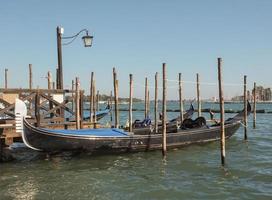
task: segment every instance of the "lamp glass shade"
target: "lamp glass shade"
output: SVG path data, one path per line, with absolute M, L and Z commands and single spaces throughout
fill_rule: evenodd
M 85 35 L 87 36 L 83 36 L 82 39 L 84 43 L 84 46 L 87 47 L 91 47 L 92 46 L 93 36 Z

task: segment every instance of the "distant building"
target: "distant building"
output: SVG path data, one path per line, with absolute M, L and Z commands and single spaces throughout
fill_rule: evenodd
M 272 92 L 271 88 L 265 88 L 262 86 L 257 86 L 256 89 L 256 101 L 272 101 Z M 253 89 L 250 94 L 250 91 L 247 91 L 247 99 L 253 101 L 254 93 L 254 89 Z M 233 101 L 242 101 L 244 100 L 244 96 L 242 95 L 240 96 L 236 96 L 231 99 Z
M 256 89 L 256 100 L 259 101 L 263 101 L 264 99 L 264 88 L 261 86 L 257 86 Z M 254 88 L 252 91 L 252 95 L 254 95 Z
M 264 95 L 265 101 L 271 101 L 272 99 L 272 97 L 271 88 L 266 88 L 264 91 Z
M 212 97 L 211 101 L 213 102 L 217 102 L 217 100 L 218 102 L 217 97 L 213 96 L 215 97 Z
M 257 86 L 256 89 L 256 100 L 259 101 L 271 101 L 272 99 L 272 95 L 271 88 L 265 88 L 262 86 Z M 252 91 L 252 97 L 254 94 L 254 88 Z
M 236 96 L 231 98 L 231 101 L 238 101 L 239 102 L 244 101 L 244 95 L 240 95 L 242 96 Z M 250 91 L 249 90 L 246 92 L 247 100 L 251 101 L 252 97 Z
M 244 100 L 244 96 L 236 96 L 231 99 L 233 101 L 243 101 Z

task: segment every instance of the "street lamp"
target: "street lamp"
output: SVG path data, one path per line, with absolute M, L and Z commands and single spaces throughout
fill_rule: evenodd
M 86 34 L 87 35 L 82 37 L 84 44 L 85 47 L 91 47 L 92 46 L 93 36 L 89 36 L 88 34 L 88 30 L 86 33 Z
M 83 42 L 85 47 L 90 47 L 92 46 L 93 36 L 88 35 L 88 31 L 87 29 L 83 29 L 76 34 L 72 36 L 66 37 L 62 37 L 64 30 L 63 28 L 58 26 L 57 29 L 57 45 L 58 59 L 57 78 L 57 82 L 56 80 L 57 85 L 57 89 L 63 89 L 63 77 L 62 58 L 62 45 L 68 45 L 72 43 L 82 32 L 85 32 L 86 35 L 82 37 Z M 69 40 L 70 38 L 70 41 L 62 44 L 62 40 Z

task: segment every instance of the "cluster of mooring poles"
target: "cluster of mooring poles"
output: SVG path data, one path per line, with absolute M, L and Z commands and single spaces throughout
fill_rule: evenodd
M 90 94 L 89 99 L 90 105 L 89 109 L 90 115 L 90 122 L 93 127 L 93 128 L 97 128 L 97 119 L 96 114 L 99 109 L 99 96 L 100 98 L 99 90 L 96 90 L 96 85 L 94 76 L 94 72 L 91 72 L 90 90 Z M 80 90 L 80 84 L 79 79 L 80 78 L 76 77 L 75 82 L 75 112 L 76 118 L 75 116 L 76 122 L 76 127 L 77 129 L 81 129 L 83 128 L 84 114 L 83 115 L 84 108 L 83 103 L 84 105 L 84 91 L 82 90 Z M 73 89 L 74 81 L 72 81 L 72 91 L 74 88 Z
M 221 162 L 223 166 L 225 163 L 225 131 L 224 120 L 225 122 L 224 113 L 224 99 L 222 73 L 222 59 L 218 57 L 218 77 L 220 109 L 220 115 L 221 137 Z M 162 128 L 162 155 L 166 157 L 167 147 L 166 126 L 167 116 L 166 112 L 167 90 L 166 65 L 167 64 L 163 63 L 162 68 Z M 118 110 L 118 83 L 117 76 L 115 68 L 113 68 L 114 97 L 115 105 L 115 127 L 119 127 Z M 158 133 L 158 74 L 156 71 L 155 78 L 155 88 L 154 111 L 154 118 L 155 132 Z M 129 76 L 129 131 L 133 131 L 132 122 L 132 115 L 133 93 L 133 76 L 131 73 Z M 244 139 L 247 140 L 247 97 L 246 90 L 247 92 L 246 83 L 246 76 L 244 76 L 244 108 L 245 112 L 244 117 Z M 180 72 L 178 77 L 179 89 L 179 103 L 181 122 L 183 119 L 183 106 L 182 85 L 181 74 Z M 148 81 L 145 77 L 145 107 L 144 114 L 145 118 L 149 117 L 149 98 Z M 201 108 L 200 91 L 200 87 L 199 74 L 196 75 L 197 94 L 198 116 L 201 116 Z M 256 95 L 254 91 L 254 127 L 256 127 Z M 254 82 L 254 88 L 257 86 Z
M 220 110 L 221 142 L 221 162 L 223 166 L 225 163 L 225 145 L 224 106 L 224 97 L 222 71 L 222 58 L 217 58 L 218 72 L 218 78 Z M 167 92 L 166 63 L 162 63 L 162 68 L 162 137 L 162 155 L 166 157 L 167 147 L 166 126 L 167 116 L 166 112 Z M 79 79 L 77 76 L 74 83 L 72 79 L 72 91 L 74 91 L 74 84 L 75 86 L 75 100 L 74 97 L 74 93 L 72 93 L 72 111 L 74 106 L 74 100 L 75 102 L 75 110 L 76 128 L 78 129 L 83 128 L 83 103 L 84 91 L 80 89 Z M 94 73 L 91 73 L 90 90 L 90 122 L 94 128 L 97 128 L 97 124 L 96 113 L 99 109 L 99 92 L 96 88 Z M 114 120 L 115 118 L 114 127 L 118 129 L 120 125 L 119 118 L 118 95 L 119 86 L 117 76 L 117 72 L 115 68 L 113 68 L 114 108 Z M 154 112 L 154 129 L 157 134 L 158 132 L 158 72 L 155 72 L 155 79 Z M 247 116 L 247 76 L 244 76 L 243 82 L 244 90 L 244 118 L 243 122 L 244 130 L 244 140 L 247 140 L 247 127 L 248 123 Z M 132 121 L 133 89 L 133 75 L 129 73 L 129 131 L 133 132 Z M 180 120 L 183 121 L 183 93 L 182 74 L 178 73 L 178 78 L 179 104 Z M 150 113 L 150 93 L 148 87 L 148 79 L 145 77 L 145 107 L 144 114 L 145 118 L 148 118 Z M 199 75 L 197 72 L 196 77 L 196 90 L 198 110 L 197 108 L 198 116 L 201 116 L 200 82 Z M 36 126 L 40 126 L 40 95 L 35 95 L 35 108 Z M 253 128 L 256 128 L 256 82 L 254 82 L 253 97 Z M 48 90 L 56 89 L 53 81 L 51 72 L 48 72 L 46 77 L 48 81 Z M 29 90 L 33 89 L 32 64 L 29 64 Z M 5 69 L 5 89 L 8 89 L 8 69 Z M 112 109 L 112 90 L 110 93 L 110 106 Z M 53 109 L 53 104 L 50 100 L 49 104 L 50 110 Z M 112 112 L 110 112 L 111 124 L 113 120 Z

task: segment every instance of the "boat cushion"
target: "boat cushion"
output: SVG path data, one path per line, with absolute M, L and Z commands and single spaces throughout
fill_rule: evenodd
M 101 128 L 97 129 L 82 129 L 76 130 L 60 129 L 62 130 L 54 129 L 55 130 L 49 129 L 43 129 L 46 130 L 47 132 L 51 132 L 55 134 L 70 135 L 88 136 L 106 137 L 128 137 L 129 135 L 121 129 L 113 128 Z

